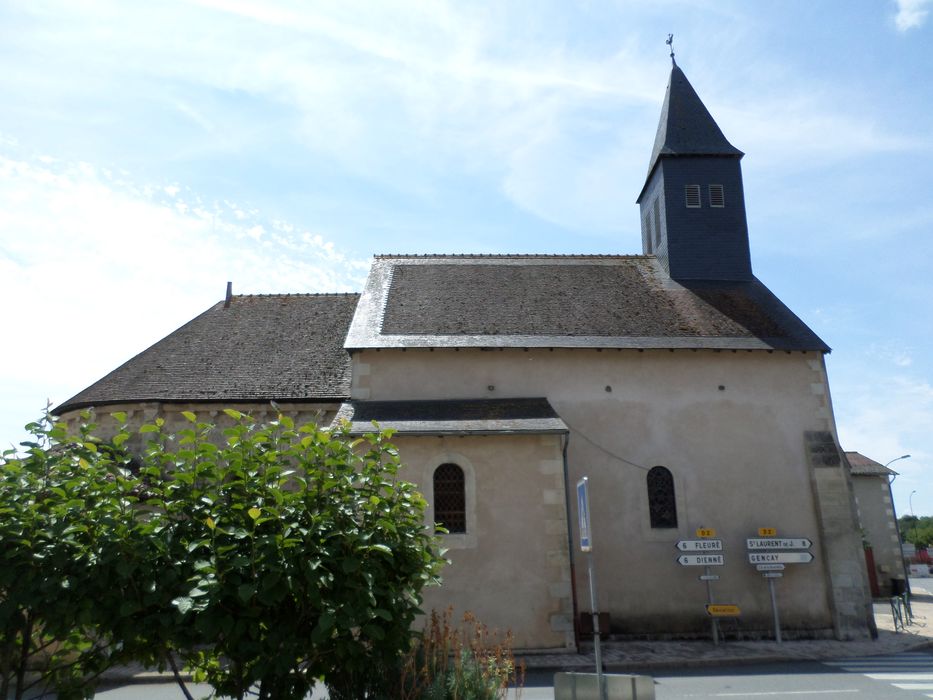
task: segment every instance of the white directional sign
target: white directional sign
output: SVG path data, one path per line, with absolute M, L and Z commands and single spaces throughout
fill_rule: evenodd
M 784 564 L 791 563 L 808 563 L 812 561 L 813 555 L 808 552 L 750 552 L 748 555 L 748 561 L 752 564 L 775 564 L 780 563 Z
M 686 554 L 678 557 L 678 563 L 683 566 L 720 566 L 724 565 L 724 556 L 721 554 Z
M 677 548 L 681 551 L 722 551 L 722 541 L 719 539 L 705 539 L 701 540 L 682 540 L 677 542 Z
M 590 514 L 588 500 L 588 477 L 582 477 L 577 485 L 578 513 L 581 551 L 586 552 L 592 551 L 592 546 L 590 524 Z
M 778 572 L 774 571 L 776 572 L 765 572 L 763 575 L 764 578 L 779 578 L 783 577 L 783 573 L 782 572 Z
M 748 538 L 747 543 L 747 549 L 807 549 L 811 547 L 812 543 L 809 539 L 805 538 Z
M 766 564 L 757 564 L 756 569 L 763 572 L 772 571 L 782 571 L 785 569 L 785 565 L 781 563 L 768 563 Z
M 720 576 L 712 574 L 705 574 L 698 577 L 700 581 L 716 581 L 720 580 Z

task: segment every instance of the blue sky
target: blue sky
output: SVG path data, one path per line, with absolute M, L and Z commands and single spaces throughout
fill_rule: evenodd
M 716 0 L 340 2 L 217 0 L 142 3 L 6 0 L 0 6 L 0 281 L 5 339 L 0 351 L 0 438 L 13 443 L 48 399 L 58 404 L 220 299 L 228 279 L 237 293 L 358 291 L 373 253 L 442 252 L 640 253 L 636 198 L 644 179 L 670 66 L 664 39 L 672 31 L 679 63 L 731 142 L 747 153 L 743 164 L 755 274 L 834 348 L 827 361 L 842 446 L 884 462 L 904 454 L 894 486 L 898 513 L 933 514 L 933 334 L 931 320 L 933 240 L 933 73 L 932 0 Z

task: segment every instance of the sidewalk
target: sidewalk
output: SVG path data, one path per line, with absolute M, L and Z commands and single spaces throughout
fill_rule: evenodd
M 933 595 L 919 595 L 912 598 L 913 623 L 903 630 L 896 632 L 888 601 L 877 602 L 874 607 L 879 636 L 876 640 L 853 641 L 820 640 L 786 641 L 780 644 L 773 641 L 725 641 L 716 646 L 710 641 L 642 641 L 604 642 L 601 647 L 603 663 L 607 670 L 615 672 L 643 671 L 653 669 L 760 663 L 793 660 L 817 660 L 876 655 L 886 655 L 933 646 Z M 529 654 L 522 657 L 528 670 L 586 670 L 595 668 L 594 656 L 591 652 L 583 654 Z

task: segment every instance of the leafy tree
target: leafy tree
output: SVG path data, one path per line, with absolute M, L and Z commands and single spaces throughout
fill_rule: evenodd
M 264 426 L 238 411 L 227 410 L 234 425 L 222 431 L 186 412 L 189 427 L 170 436 L 161 418 L 138 429 L 147 444 L 134 463 L 121 449 L 135 436 L 125 425 L 107 443 L 93 437 L 90 425 L 74 438 L 59 425 L 40 428 L 48 442 L 31 444 L 26 458 L 4 457 L 0 544 L 6 566 L 0 578 L 4 629 L 20 630 L 3 638 L 4 659 L 25 659 L 37 650 L 22 640 L 36 628 L 61 648 L 83 653 L 68 667 L 78 693 L 89 694 L 94 674 L 109 663 L 127 659 L 172 666 L 177 656 L 219 694 L 241 698 L 252 691 L 265 698 L 303 698 L 320 677 L 336 689 L 362 697 L 360 683 L 377 694 L 390 675 L 372 670 L 393 668 L 408 649 L 423 586 L 434 581 L 442 560 L 423 521 L 424 501 L 412 485 L 398 479 L 399 459 L 387 433 L 376 431 L 359 439 L 312 424 L 296 427 L 285 415 Z M 33 520 L 19 515 L 37 510 L 50 516 Z M 45 586 L 22 586 L 20 575 Z M 76 629 L 78 638 L 71 647 L 63 646 Z
M 184 591 L 171 602 L 184 619 L 183 634 L 175 641 L 190 665 L 220 693 L 241 698 L 255 684 L 261 697 L 302 698 L 320 676 L 333 685 L 348 684 L 374 667 L 390 664 L 410 644 L 410 628 L 419 609 L 421 587 L 434 580 L 441 561 L 423 521 L 425 502 L 412 485 L 396 479 L 400 463 L 387 433 L 375 432 L 354 441 L 344 432 L 331 432 L 311 423 L 296 429 L 288 416 L 260 426 L 242 413 L 226 411 L 236 424 L 224 431 L 224 443 L 218 447 L 214 428 L 186 412 L 191 427 L 179 432 L 177 449 L 168 449 L 169 442 L 158 424 L 141 427 L 152 436 L 143 458 L 143 476 L 155 484 L 153 502 L 164 515 L 166 542 L 176 560 L 192 564 Z
M 55 688 L 60 698 L 90 697 L 95 677 L 113 661 L 114 648 L 94 632 L 95 621 L 100 615 L 119 614 L 119 603 L 107 587 L 118 563 L 113 549 L 134 519 L 132 497 L 120 478 L 118 464 L 85 429 L 76 435 L 68 435 L 62 425 L 54 425 L 48 416 L 28 427 L 33 437 L 19 454 L 10 449 L 0 459 L 0 697 L 22 698 L 26 693 Z

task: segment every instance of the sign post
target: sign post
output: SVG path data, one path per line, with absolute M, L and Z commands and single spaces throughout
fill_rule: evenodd
M 724 566 L 724 557 L 722 553 L 722 543 L 721 539 L 715 539 L 716 531 L 711 528 L 697 528 L 696 536 L 702 539 L 677 541 L 676 548 L 682 552 L 692 552 L 678 557 L 678 563 L 683 566 L 705 566 L 704 574 L 699 577 L 701 581 L 705 581 L 707 592 L 707 602 L 706 609 L 711 618 L 711 632 L 714 645 L 719 645 L 719 617 L 708 612 L 716 607 L 713 596 L 712 582 L 719 577 L 711 574 L 710 566 Z
M 779 611 L 776 600 L 776 596 L 774 582 L 774 578 L 769 577 L 767 579 L 773 615 L 773 621 L 775 633 L 775 640 L 778 644 L 782 644 L 782 639 L 780 623 Z
M 775 579 L 782 577 L 785 564 L 807 564 L 813 560 L 813 555 L 806 551 L 788 551 L 792 550 L 805 550 L 811 548 L 812 542 L 807 538 L 778 538 L 776 528 L 764 527 L 758 529 L 758 538 L 747 538 L 748 559 L 768 582 L 769 593 L 771 601 L 776 642 L 783 643 L 780 625 L 780 618 L 775 589 Z
M 598 609 L 597 602 L 596 586 L 592 555 L 592 537 L 588 496 L 588 477 L 584 476 L 577 482 L 577 501 L 581 551 L 587 554 L 588 572 L 594 640 L 594 652 L 599 692 L 599 698 L 605 698 L 605 688 L 602 668 Z

